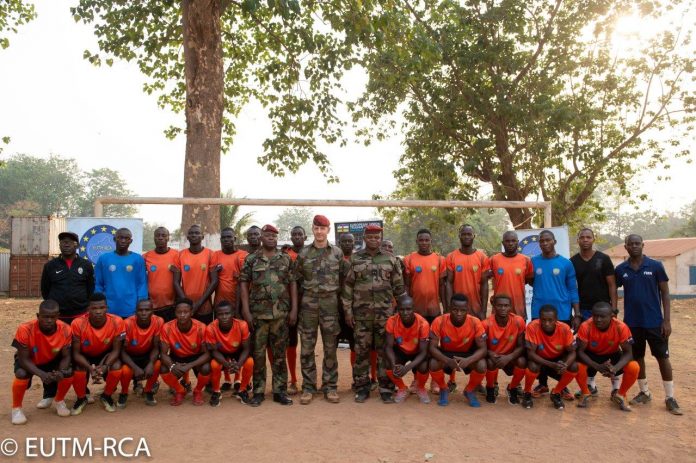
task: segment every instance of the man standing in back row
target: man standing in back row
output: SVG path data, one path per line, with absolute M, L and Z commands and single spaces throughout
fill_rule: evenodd
M 527 279 L 533 275 L 533 270 L 531 259 L 526 255 L 519 253 L 519 240 L 516 232 L 512 231 L 506 231 L 502 237 L 502 243 L 504 251 L 491 257 L 490 261 L 493 283 L 494 295 L 501 294 L 505 294 L 510 296 L 512 300 L 513 312 L 527 320 L 525 285 Z

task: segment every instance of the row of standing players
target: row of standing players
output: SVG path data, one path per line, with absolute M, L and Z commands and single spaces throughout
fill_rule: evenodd
M 617 281 L 625 287 L 627 301 L 625 315 L 629 322 L 629 306 L 639 312 L 637 318 L 642 323 L 655 307 L 628 303 L 632 294 L 650 292 L 644 277 L 654 276 L 657 311 L 661 318 L 659 326 L 631 326 L 636 342 L 633 353 L 640 366 L 640 392 L 633 402 L 646 403 L 651 397 L 645 380 L 643 359 L 646 340 L 660 364 L 670 411 L 680 413 L 672 394 L 667 346 L 669 331 L 669 300 L 664 272 L 647 271 L 660 264 L 642 255 L 642 239 L 634 235 L 628 236 L 625 244 L 632 258 L 613 272 L 607 257 L 592 249 L 593 233 L 583 229 L 578 238 L 581 252 L 573 257 L 571 266 L 555 253 L 553 234 L 543 231 L 539 236 L 542 254 L 537 265 L 518 252 L 518 241 L 513 231 L 503 235 L 504 252 L 490 258 L 473 248 L 474 234 L 470 226 L 460 228 L 461 248 L 444 258 L 432 252 L 430 234 L 426 229 L 417 234 L 418 252 L 407 256 L 401 264 L 391 253 L 380 250 L 382 230 L 366 230 L 366 249 L 344 259 L 343 252 L 327 243 L 329 220 L 319 215 L 313 227 L 315 242 L 301 249 L 302 240 L 292 240 L 300 252 L 294 270 L 289 258 L 276 251 L 277 230 L 270 226 L 260 233 L 262 243 L 251 259 L 238 259 L 241 298 L 229 297 L 238 305 L 254 336 L 255 346 L 270 344 L 274 349 L 274 400 L 289 404 L 281 369 L 287 374 L 283 344 L 288 341 L 282 332 L 297 321 L 297 280 L 302 290 L 299 326 L 302 337 L 303 403 L 309 403 L 316 390 L 316 367 L 313 363 L 317 332 L 321 328 L 324 347 L 323 391 L 329 401 L 337 401 L 335 347 L 338 320 L 355 329 L 355 356 L 354 376 L 357 401 L 365 401 L 370 391 L 369 354 L 372 347 L 379 353 L 380 396 L 387 402 L 392 401 L 392 384 L 385 368 L 386 321 L 392 310 L 394 297 L 405 291 L 398 283 L 403 265 L 407 291 L 412 295 L 414 308 L 428 319 L 435 314 L 427 299 L 435 294 L 438 314 L 442 301 L 449 312 L 453 293 L 465 294 L 469 313 L 484 318 L 489 276 L 493 277 L 495 294 L 508 294 L 513 311 L 523 313 L 524 281 L 532 282 L 536 291 L 531 313 L 537 319 L 541 305 L 554 305 L 562 321 L 578 327 L 581 307 L 586 311 L 598 296 L 616 308 L 615 288 Z M 177 254 L 182 275 L 178 275 L 176 264 L 148 263 L 147 276 L 150 280 L 150 295 L 154 299 L 163 293 L 153 290 L 153 276 L 159 270 L 169 270 L 175 295 L 186 288 L 186 273 L 198 267 L 185 259 L 186 251 L 197 256 L 202 253 L 200 228 L 192 227 L 188 234 L 191 247 Z M 224 262 L 208 266 L 211 283 L 206 286 L 203 296 L 192 301 L 194 317 L 201 319 L 211 313 L 201 309 L 214 290 L 217 274 L 235 267 Z M 98 289 L 104 285 L 110 312 L 114 312 L 108 293 L 108 276 L 119 273 L 117 264 L 100 259 L 96 269 Z M 233 232 L 226 230 L 221 234 L 222 253 L 229 257 L 242 252 L 235 249 Z M 128 256 L 129 233 L 119 230 L 115 236 L 118 257 Z M 166 246 L 167 230 L 155 231 L 157 249 L 150 252 L 161 256 L 172 253 Z M 251 403 L 258 404 L 263 400 L 263 389 L 255 388 Z M 254 348 L 254 355 L 265 366 L 265 349 Z M 133 264 L 124 264 L 124 274 L 133 274 Z M 304 230 L 294 229 L 292 235 L 304 238 Z M 343 289 L 342 305 L 338 303 L 338 290 Z M 246 238 L 254 245 L 253 229 Z M 350 242 L 350 236 L 343 235 L 340 242 Z M 279 277 L 284 271 L 288 274 L 286 281 Z M 166 315 L 167 307 L 156 312 Z M 534 392 L 543 392 L 543 383 Z M 660 301 L 666 313 L 662 317 Z M 595 390 L 591 374 L 590 387 Z

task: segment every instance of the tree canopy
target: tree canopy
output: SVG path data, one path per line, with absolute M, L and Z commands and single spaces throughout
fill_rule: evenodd
M 282 241 L 289 241 L 292 228 L 296 226 L 302 226 L 311 241 L 311 229 L 314 215 L 315 215 L 314 211 L 310 208 L 306 207 L 295 207 L 285 209 L 280 213 L 276 220 L 275 225 L 279 231 L 278 239 Z

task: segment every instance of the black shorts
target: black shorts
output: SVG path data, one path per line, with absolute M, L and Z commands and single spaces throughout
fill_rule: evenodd
M 192 318 L 193 318 L 205 324 L 206 325 L 208 325 L 214 321 L 214 312 L 209 312 L 211 313 L 203 314 L 194 314 Z
M 393 351 L 394 351 L 395 359 L 396 364 L 401 365 L 406 365 L 409 361 L 413 361 L 417 356 L 418 352 L 411 354 L 406 353 L 402 350 L 396 346 L 394 346 Z M 410 370 L 415 373 L 417 367 L 415 367 Z M 394 365 L 392 365 L 393 370 Z
M 451 358 L 458 357 L 467 358 L 473 355 L 477 348 L 473 347 L 473 348 L 466 352 L 461 352 L 445 351 L 441 350 L 440 352 L 447 357 L 451 359 Z M 443 368 L 444 372 L 450 374 L 454 371 L 448 366 L 446 364 Z M 470 374 L 473 368 L 468 366 L 464 371 L 465 374 Z
M 242 351 L 241 347 L 240 349 L 233 353 L 228 353 L 221 351 L 219 351 L 226 359 L 238 361 L 241 355 Z M 212 356 L 211 354 L 211 359 L 215 359 Z M 251 354 L 250 357 L 248 358 L 251 358 Z
M 585 353 L 593 362 L 600 364 L 604 364 L 608 359 L 613 366 L 621 359 L 622 355 L 622 351 L 617 351 L 611 354 L 603 355 L 596 354 L 586 350 Z M 593 377 L 597 374 L 597 370 L 588 366 L 587 367 L 587 371 L 588 377 Z M 616 372 L 616 376 L 623 374 L 623 369 Z M 582 363 L 578 355 L 576 361 Z
M 86 354 L 82 353 L 82 354 L 91 366 L 92 365 L 98 365 L 102 363 L 106 356 L 110 353 L 111 353 L 111 350 L 107 350 L 101 354 L 94 356 L 90 356 Z
M 175 305 L 167 306 L 161 308 L 155 309 L 153 313 L 163 319 L 165 323 L 171 321 L 175 319 Z
M 150 362 L 150 353 L 145 353 L 145 354 L 138 356 L 133 355 L 129 355 L 131 359 L 139 368 L 144 369 Z
M 288 348 L 289 347 L 297 347 L 298 345 L 298 333 L 297 322 L 294 326 L 290 326 L 288 330 L 289 336 Z
M 645 356 L 646 348 L 646 343 L 650 346 L 650 350 L 653 357 L 660 359 L 664 359 L 669 358 L 668 338 L 665 338 L 662 334 L 661 328 L 650 328 L 630 327 L 634 342 L 632 350 L 634 359 L 640 359 Z
M 539 377 L 550 377 L 558 381 L 563 376 L 559 374 L 556 369 L 548 367 L 542 364 L 540 367 Z M 562 360 L 566 357 L 564 355 L 551 359 L 544 359 L 550 362 L 557 362 Z
M 185 357 L 181 357 L 174 355 L 170 354 L 170 357 L 174 363 L 189 363 L 194 361 L 204 354 L 200 353 L 194 355 Z M 194 373 L 197 374 L 199 373 L 199 369 L 204 365 L 201 365 L 201 366 L 193 368 Z

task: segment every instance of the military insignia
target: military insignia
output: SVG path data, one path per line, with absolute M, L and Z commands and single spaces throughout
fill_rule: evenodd
M 102 224 L 94 227 L 86 231 L 81 237 L 79 251 L 80 256 L 88 259 L 92 264 L 96 264 L 100 256 L 115 250 L 114 236 L 117 229 L 110 225 Z M 78 270 L 81 275 L 83 273 Z
M 125 268 L 127 272 L 132 272 L 133 268 L 133 266 L 131 265 L 127 265 Z
M 81 267 L 80 266 L 77 270 L 78 274 L 82 275 L 84 273 L 84 269 Z
M 417 274 L 418 273 L 421 273 L 422 271 L 422 267 L 420 266 L 416 266 L 415 270 Z
M 560 274 L 560 269 L 558 268 L 554 268 L 553 270 L 553 274 L 557 276 L 558 275 Z
M 155 272 L 157 270 L 157 266 L 155 265 L 151 265 L 150 270 L 151 272 Z
M 456 271 L 458 272 L 462 272 L 463 268 L 461 265 L 457 265 L 456 267 Z
M 477 272 L 479 268 L 479 266 L 477 265 L 473 265 L 472 268 L 473 272 Z
M 116 265 L 113 264 L 108 267 L 109 271 L 114 272 L 116 269 Z
M 183 266 L 184 271 L 188 272 L 189 270 L 190 272 L 190 266 L 187 264 Z

